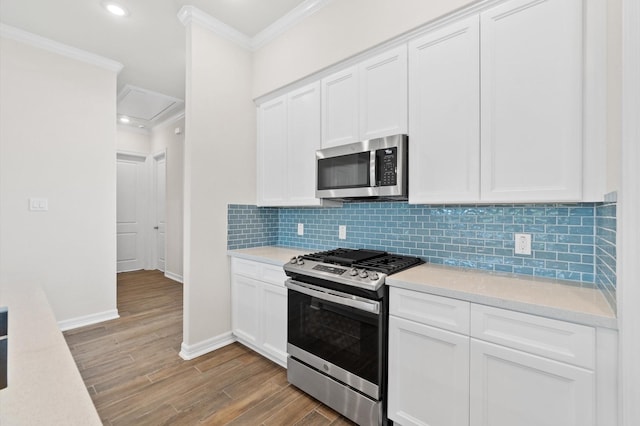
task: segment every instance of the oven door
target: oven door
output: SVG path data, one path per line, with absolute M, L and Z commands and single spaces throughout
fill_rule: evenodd
M 381 390 L 382 376 L 384 372 L 382 351 L 384 347 L 384 313 L 381 308 L 381 302 L 363 298 L 291 279 L 286 282 L 288 290 L 288 352 L 290 356 L 377 400 L 381 399 Z

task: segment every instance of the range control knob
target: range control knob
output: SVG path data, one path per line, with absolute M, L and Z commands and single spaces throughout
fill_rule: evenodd
M 367 278 L 368 276 L 368 272 L 364 269 L 359 272 L 359 277 L 362 278 Z
M 374 281 L 379 279 L 379 274 L 377 272 L 373 272 L 370 276 L 370 278 L 373 282 Z
M 302 265 L 305 263 L 303 258 L 300 255 L 297 259 L 297 264 Z
M 295 256 L 291 258 L 290 263 L 293 264 L 297 264 L 298 260 L 297 257 L 296 258 Z
M 350 276 L 354 276 L 358 275 L 358 270 L 355 268 L 351 268 L 349 272 Z

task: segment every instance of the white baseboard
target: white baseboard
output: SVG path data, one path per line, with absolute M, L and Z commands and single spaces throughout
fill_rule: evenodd
M 203 341 L 193 345 L 188 345 L 183 342 L 181 346 L 180 357 L 186 360 L 190 360 L 230 344 L 237 341 L 230 331 Z
M 116 308 L 113 310 L 107 311 L 61 321 L 58 322 L 58 326 L 61 331 L 65 331 L 110 320 L 116 319 L 120 317 Z
M 166 277 L 173 280 L 183 284 L 183 279 L 182 275 L 179 275 L 169 271 L 165 271 L 164 273 L 165 277 Z

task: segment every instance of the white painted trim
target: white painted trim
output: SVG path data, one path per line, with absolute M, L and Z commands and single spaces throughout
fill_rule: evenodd
M 237 44 L 246 49 L 251 50 L 251 38 L 228 25 L 220 21 L 199 9 L 191 5 L 187 5 L 182 7 L 178 13 L 178 18 L 183 25 L 187 26 L 194 22 L 206 28 L 216 34 L 224 38 Z
M 119 131 L 126 131 L 128 132 L 141 134 L 149 136 L 151 131 L 147 128 L 139 128 L 139 127 L 128 124 L 117 123 L 117 127 Z
M 327 67 L 315 73 L 268 93 L 262 95 L 254 99 L 255 104 L 258 105 L 276 98 L 286 93 L 303 87 L 316 81 L 364 61 L 372 58 L 386 51 L 394 48 L 406 43 L 411 40 L 422 36 L 437 29 L 479 13 L 492 7 L 509 0 L 482 0 L 469 6 L 458 9 L 437 18 L 413 30 L 409 31 L 366 50 L 358 53 L 340 62 Z
M 164 276 L 172 280 L 180 283 L 183 284 L 183 279 L 182 275 L 177 274 L 169 271 L 165 271 Z
M 123 64 L 108 58 L 55 41 L 5 24 L 0 23 L 0 36 L 30 45 L 34 47 L 46 50 L 63 56 L 90 64 L 113 72 L 118 73 L 124 68 Z
M 259 49 L 273 40 L 301 21 L 310 16 L 334 0 L 306 0 L 278 20 L 254 36 L 253 38 L 246 35 L 232 27 L 220 21 L 203 11 L 193 6 L 189 5 L 183 6 L 178 13 L 177 17 L 181 23 L 185 26 L 195 22 L 222 37 L 250 51 L 254 51 Z
M 640 15 L 640 2 L 636 0 L 622 0 L 622 111 L 621 186 L 619 196 L 617 283 L 617 290 L 620 331 L 620 368 L 619 377 L 621 402 L 620 411 L 621 425 L 626 426 L 640 425 L 640 362 L 640 338 L 640 309 L 640 264 L 637 260 L 640 252 L 640 172 L 638 165 L 640 161 L 640 101 Z
M 155 132 L 170 126 L 170 125 L 174 124 L 185 117 L 185 113 L 184 108 L 183 110 L 176 114 L 160 122 L 152 127 L 150 131 Z
M 251 49 L 255 51 L 261 48 L 288 30 L 327 5 L 334 0 L 306 0 L 272 24 L 254 36 L 251 40 Z
M 119 314 L 117 309 L 107 311 L 61 321 L 58 322 L 58 326 L 61 331 L 65 331 L 77 328 L 102 322 L 120 318 Z
M 116 156 L 117 160 L 134 161 L 141 162 L 145 162 L 147 158 L 148 154 L 144 153 L 129 151 L 124 151 L 119 150 L 118 152 L 117 150 Z
M 214 337 L 200 342 L 193 345 L 187 345 L 184 341 L 181 345 L 180 357 L 186 360 L 190 360 L 235 342 L 236 340 L 230 331 Z

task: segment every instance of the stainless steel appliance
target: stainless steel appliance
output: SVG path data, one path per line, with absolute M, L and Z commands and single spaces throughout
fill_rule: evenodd
M 419 258 L 391 254 L 381 251 L 346 249 L 338 249 L 295 257 L 283 267 L 289 278 L 286 282 L 288 297 L 287 373 L 289 382 L 360 425 L 387 425 L 386 404 L 388 331 L 388 288 L 384 283 L 388 275 L 422 263 Z
M 408 196 L 408 140 L 407 135 L 396 135 L 323 149 L 316 152 L 316 194 L 318 198 L 348 199 L 359 198 L 377 198 L 406 200 Z

